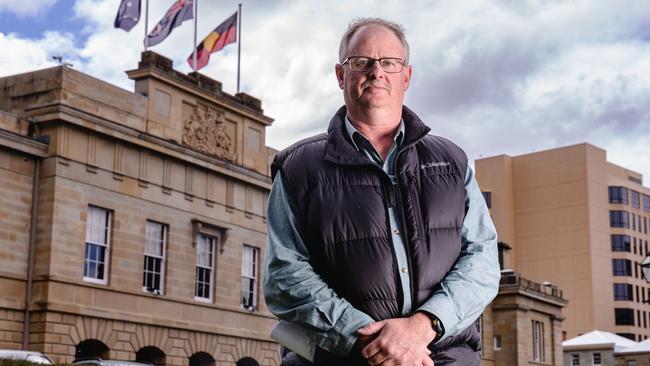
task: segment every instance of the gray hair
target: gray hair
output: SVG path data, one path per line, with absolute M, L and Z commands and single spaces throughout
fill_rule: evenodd
M 375 25 L 384 27 L 393 32 L 401 42 L 405 50 L 405 63 L 408 64 L 409 56 L 409 46 L 405 36 L 405 31 L 402 25 L 379 18 L 356 18 L 351 21 L 341 39 L 339 50 L 339 62 L 343 62 L 347 56 L 349 42 L 356 32 L 362 27 L 370 25 Z

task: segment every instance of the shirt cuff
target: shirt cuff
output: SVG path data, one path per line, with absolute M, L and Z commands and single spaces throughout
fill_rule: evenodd
M 455 310 L 455 306 L 444 292 L 437 292 L 417 310 L 419 311 L 423 311 L 437 317 L 442 324 L 445 331 L 442 337 L 438 341 L 446 338 L 450 335 L 455 334 L 458 330 L 458 324 L 461 322 Z
M 335 336 L 329 336 L 322 339 L 319 343 L 319 347 L 331 353 L 342 355 L 346 355 L 350 353 L 358 338 L 356 334 L 357 330 L 371 323 L 375 322 L 370 316 L 350 305 L 343 313 L 334 325 L 334 330 Z

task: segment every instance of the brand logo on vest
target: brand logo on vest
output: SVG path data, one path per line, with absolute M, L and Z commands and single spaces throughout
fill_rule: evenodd
M 429 163 L 421 164 L 421 169 L 425 169 L 435 167 L 445 167 L 450 165 L 450 163 L 448 162 L 427 162 Z

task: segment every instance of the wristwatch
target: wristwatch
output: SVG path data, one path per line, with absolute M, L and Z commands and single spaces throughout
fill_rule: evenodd
M 433 341 L 434 343 L 441 339 L 443 336 L 445 331 L 442 323 L 435 315 L 431 314 L 429 314 L 430 319 L 431 317 L 432 326 L 433 330 L 437 333 Z

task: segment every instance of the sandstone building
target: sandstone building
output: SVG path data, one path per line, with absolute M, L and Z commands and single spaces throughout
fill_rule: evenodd
M 590 144 L 579 144 L 571 146 L 512 157 L 504 155 L 476 160 L 477 178 L 487 200 L 501 241 L 506 242 L 512 249 L 507 259 L 507 266 L 533 281 L 553 284 L 561 289 L 569 303 L 563 311 L 565 338 L 570 338 L 595 330 L 603 330 L 638 341 L 650 337 L 650 288 L 643 278 L 639 265 L 648 253 L 650 217 L 650 189 L 643 186 L 641 174 L 607 162 L 605 151 Z
M 259 288 L 266 233 L 265 204 L 270 187 L 269 164 L 272 153 L 265 145 L 265 129 L 273 120 L 263 114 L 260 101 L 243 93 L 233 96 L 222 92 L 220 83 L 197 73 L 187 75 L 174 71 L 170 60 L 151 52 L 144 53 L 137 69 L 126 73 L 136 82 L 134 94 L 64 66 L 0 78 L 0 348 L 27 348 L 44 352 L 58 362 L 71 362 L 75 357 L 96 356 L 114 359 L 147 361 L 159 365 L 278 365 L 278 346 L 268 338 L 276 319 L 268 312 Z

